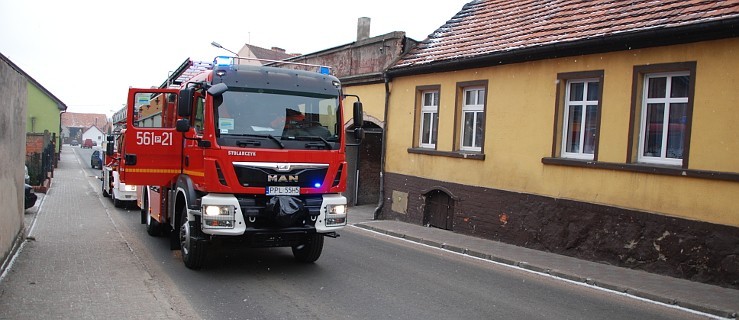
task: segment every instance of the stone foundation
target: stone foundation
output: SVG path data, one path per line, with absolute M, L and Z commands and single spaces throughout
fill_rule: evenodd
M 423 214 L 427 211 L 425 195 L 441 191 L 449 196 L 453 215 L 451 229 L 456 232 L 534 249 L 685 279 L 739 289 L 739 228 L 677 218 L 606 206 L 521 193 L 469 186 L 389 173 L 385 177 L 385 204 L 383 208 L 383 219 L 393 219 L 416 224 L 431 220 Z

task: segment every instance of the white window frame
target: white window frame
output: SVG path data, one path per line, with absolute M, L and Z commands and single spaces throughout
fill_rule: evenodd
M 666 131 L 669 127 L 670 104 L 675 103 L 689 103 L 689 97 L 671 98 L 670 95 L 671 91 L 672 77 L 683 76 L 692 77 L 689 71 L 678 72 L 656 73 L 646 74 L 643 78 L 643 83 L 641 113 L 640 122 L 639 143 L 637 161 L 642 163 L 683 166 L 683 159 L 667 158 L 666 154 L 667 150 L 667 140 L 668 136 Z M 644 148 L 646 147 L 644 143 L 646 133 L 647 111 L 647 106 L 652 103 L 665 105 L 663 119 L 661 149 L 661 157 L 644 156 Z M 648 98 L 649 83 L 649 79 L 667 77 L 665 98 Z M 683 144 L 683 149 L 685 148 L 685 144 Z
M 422 148 L 428 148 L 435 149 L 436 147 L 434 132 L 435 128 L 437 131 L 438 124 L 433 120 L 438 119 L 439 90 L 427 90 L 421 92 L 421 105 L 419 133 L 419 146 Z M 423 129 L 425 124 L 424 119 L 424 114 L 430 114 L 431 123 L 430 124 L 428 136 L 426 137 L 424 135 Z M 432 101 L 427 106 L 426 95 L 431 93 L 432 97 Z M 425 143 L 423 138 L 427 138 L 429 142 Z
M 467 151 L 481 152 L 482 142 L 480 147 L 474 147 L 477 144 L 475 132 L 477 131 L 478 116 L 484 118 L 485 114 L 484 106 L 487 99 L 485 87 L 468 87 L 463 89 L 462 101 L 460 131 L 460 150 Z M 465 129 L 465 112 L 473 112 L 473 117 L 472 138 L 471 145 L 464 145 Z M 467 100 L 468 92 L 477 90 L 477 94 L 474 95 L 476 101 L 471 103 Z M 483 100 L 481 104 L 478 98 L 480 90 L 482 92 Z
M 570 158 L 588 160 L 594 160 L 594 153 L 584 153 L 585 141 L 585 132 L 584 128 L 581 128 L 579 135 L 579 148 L 578 152 L 567 152 L 567 137 L 569 125 L 569 117 L 570 107 L 573 105 L 582 106 L 583 110 L 582 110 L 580 122 L 583 127 L 587 118 L 587 107 L 594 105 L 599 108 L 599 100 L 588 100 L 587 94 L 588 92 L 588 82 L 598 82 L 601 86 L 599 79 L 595 78 L 591 78 L 587 79 L 578 79 L 568 80 L 566 84 L 565 101 L 564 105 L 561 147 L 561 156 L 564 158 Z M 583 100 L 577 101 L 570 100 L 570 96 L 571 84 L 583 83 Z M 599 95 L 597 99 L 601 99 Z

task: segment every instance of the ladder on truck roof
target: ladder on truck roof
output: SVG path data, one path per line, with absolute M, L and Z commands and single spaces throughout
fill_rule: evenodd
M 318 73 L 327 74 L 331 74 L 331 67 L 327 66 L 289 61 L 263 59 L 247 57 L 243 57 L 217 56 L 213 62 L 198 61 L 194 61 L 188 58 L 174 71 L 170 73 L 166 80 L 159 86 L 160 89 L 169 88 L 179 88 L 181 84 L 186 82 L 197 75 L 207 70 L 213 70 L 215 65 L 219 64 L 219 59 L 232 59 L 232 61 L 239 61 L 243 60 L 252 61 L 259 61 L 262 65 L 267 66 L 287 68 L 293 67 L 316 68 Z M 240 63 L 236 63 L 238 66 Z
M 224 66 L 228 66 L 237 67 L 244 64 L 241 63 L 242 60 L 249 61 L 258 61 L 257 66 L 262 66 L 283 68 L 310 71 L 309 68 L 316 68 L 315 72 L 323 74 L 331 74 L 331 67 L 323 65 L 305 63 L 282 60 L 274 60 L 250 57 L 230 56 L 217 56 L 214 60 L 215 67 Z M 254 65 L 248 63 L 245 65 Z
M 175 71 L 171 72 L 167 78 L 159 87 L 160 89 L 169 88 L 178 88 L 181 84 L 186 82 L 190 79 L 204 71 L 213 69 L 213 62 L 194 61 L 189 58 L 187 58 Z

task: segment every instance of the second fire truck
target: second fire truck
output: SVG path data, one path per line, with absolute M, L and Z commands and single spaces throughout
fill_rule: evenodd
M 325 237 L 336 237 L 347 222 L 347 200 L 342 194 L 346 189 L 347 165 L 345 158 L 346 139 L 343 110 L 344 96 L 339 79 L 329 74 L 327 67 L 291 64 L 281 67 L 239 64 L 240 58 L 218 57 L 212 65 L 204 66 L 188 59 L 169 80 L 169 84 L 158 89 L 129 89 L 128 106 L 128 120 L 122 153 L 121 176 L 126 184 L 139 185 L 142 220 L 150 235 L 169 234 L 171 249 L 181 249 L 183 264 L 192 269 L 201 268 L 210 247 L 221 242 L 233 242 L 250 247 L 291 247 L 295 259 L 304 262 L 315 262 L 321 255 Z M 362 106 L 357 97 L 353 110 L 355 139 L 362 138 Z M 295 70 L 306 66 L 317 70 Z

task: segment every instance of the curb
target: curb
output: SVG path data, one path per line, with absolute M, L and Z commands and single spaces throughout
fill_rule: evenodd
M 615 292 L 629 295 L 635 297 L 668 305 L 678 306 L 690 310 L 728 319 L 737 319 L 737 311 L 731 310 L 725 310 L 709 306 L 696 304 L 642 291 L 616 284 L 598 281 L 597 279 L 587 278 L 537 265 L 533 265 L 523 261 L 516 261 L 505 258 L 447 244 L 428 239 L 421 238 L 379 228 L 366 224 L 354 224 L 354 226 L 362 229 L 375 232 L 393 237 L 398 238 L 448 251 L 520 268 L 534 272 L 549 275 L 553 277 L 584 284 Z

